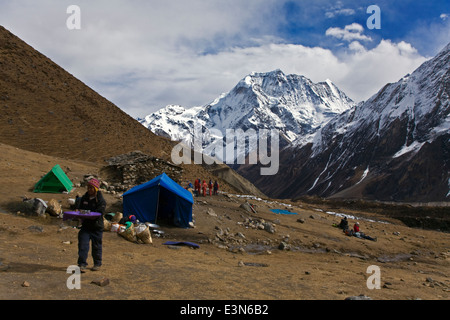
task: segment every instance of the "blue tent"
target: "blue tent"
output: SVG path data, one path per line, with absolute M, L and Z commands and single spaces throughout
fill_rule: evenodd
M 164 173 L 150 181 L 135 187 L 123 194 L 123 212 L 124 216 L 135 215 L 139 221 L 144 222 L 157 223 L 158 220 L 165 221 L 179 227 L 188 228 L 189 224 L 192 220 L 192 206 L 194 202 L 192 193 L 182 187 Z

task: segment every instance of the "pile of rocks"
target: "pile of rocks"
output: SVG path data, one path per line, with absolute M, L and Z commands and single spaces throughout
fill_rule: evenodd
M 55 199 L 52 199 L 48 201 L 45 201 L 39 198 L 29 198 L 25 196 L 23 199 L 22 205 L 20 207 L 23 212 L 27 215 L 43 217 L 44 218 L 48 215 L 61 218 L 63 213 L 62 207 L 60 202 Z M 21 214 L 21 210 L 16 213 Z
M 254 242 L 246 238 L 245 231 L 240 232 L 235 232 L 231 231 L 229 227 L 223 228 L 219 226 L 215 226 L 215 231 L 214 238 L 209 238 L 208 242 L 216 245 L 217 247 L 233 251 L 240 251 L 245 252 L 247 247 L 251 247 L 256 244 L 259 244 L 263 246 L 274 246 L 272 240 L 265 240 L 261 242 L 258 239 L 255 244 Z M 241 222 L 237 222 L 237 226 L 238 225 L 247 229 L 251 228 L 252 229 L 264 231 L 274 234 L 276 231 L 274 223 L 268 222 L 263 219 L 247 217 L 243 217 L 245 221 Z M 218 216 L 210 213 L 213 210 L 207 209 L 207 214 L 214 216 Z
M 274 223 L 268 222 L 267 223 L 264 219 L 248 217 L 244 219 L 244 222 L 238 222 L 238 224 L 248 228 L 263 230 L 264 230 L 272 234 L 276 233 L 276 228 Z
M 214 239 L 209 239 L 209 243 L 214 243 L 216 246 L 221 247 L 225 249 L 227 249 L 234 245 L 244 245 L 248 243 L 248 241 L 245 236 L 245 235 L 240 232 L 235 233 L 231 232 L 230 228 L 228 228 L 222 229 L 221 227 L 217 226 L 215 228 L 216 231 Z

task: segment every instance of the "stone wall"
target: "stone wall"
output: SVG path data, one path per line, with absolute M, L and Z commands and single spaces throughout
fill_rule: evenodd
M 102 168 L 101 173 L 104 186 L 108 191 L 113 191 L 120 192 L 125 191 L 135 186 L 149 181 L 163 173 L 165 173 L 177 183 L 182 184 L 183 169 L 180 167 L 171 163 L 143 153 L 139 151 L 135 151 L 114 157 L 107 160 L 108 165 Z

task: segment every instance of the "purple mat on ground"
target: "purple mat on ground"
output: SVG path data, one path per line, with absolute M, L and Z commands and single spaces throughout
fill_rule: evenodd
M 192 242 L 180 241 L 168 241 L 163 244 L 165 245 L 184 245 L 195 248 L 199 248 L 200 247 L 199 245 Z

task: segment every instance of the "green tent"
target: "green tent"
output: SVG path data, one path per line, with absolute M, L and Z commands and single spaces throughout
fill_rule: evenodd
M 40 179 L 40 181 L 36 184 L 33 192 L 40 193 L 60 193 L 65 191 L 69 192 L 73 189 L 73 184 L 59 165 L 55 165 L 45 176 Z

